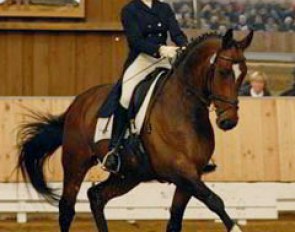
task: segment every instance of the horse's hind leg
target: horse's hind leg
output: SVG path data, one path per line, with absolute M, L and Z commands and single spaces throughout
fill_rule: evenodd
M 64 151 L 63 157 L 64 179 L 63 193 L 61 199 L 59 203 L 59 220 L 60 228 L 61 232 L 69 232 L 70 227 L 72 222 L 75 215 L 75 206 L 78 193 L 81 187 L 82 182 L 87 172 L 91 165 L 86 157 L 82 158 L 84 156 L 79 156 L 78 154 L 72 155 L 68 155 L 71 153 L 65 153 Z
M 111 176 L 109 180 L 106 182 L 96 185 L 92 187 L 88 190 L 88 197 L 90 201 L 90 204 L 93 215 L 98 229 L 98 232 L 108 232 L 108 229 L 107 222 L 104 215 L 104 208 L 108 201 L 114 198 L 122 195 L 128 192 L 136 186 L 139 182 L 133 181 L 135 180 L 130 181 L 116 177 Z
M 174 195 L 172 205 L 170 211 L 171 216 L 167 226 L 167 232 L 180 232 L 182 229 L 182 224 L 184 212 L 190 199 L 191 199 L 191 194 L 177 187 L 175 192 Z

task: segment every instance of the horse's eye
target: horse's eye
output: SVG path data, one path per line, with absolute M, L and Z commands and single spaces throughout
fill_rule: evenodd
M 231 74 L 231 70 L 221 69 L 220 71 L 219 69 L 219 74 L 224 77 L 229 77 Z

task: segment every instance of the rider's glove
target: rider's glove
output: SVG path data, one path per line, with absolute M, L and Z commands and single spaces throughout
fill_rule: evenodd
M 180 47 L 170 46 L 161 46 L 159 50 L 160 56 L 166 58 L 172 59 L 176 57 L 177 53 L 177 51 L 179 48 Z

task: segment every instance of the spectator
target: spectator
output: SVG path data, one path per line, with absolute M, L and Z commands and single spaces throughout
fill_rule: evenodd
M 200 21 L 201 23 L 201 28 L 206 30 L 210 30 L 210 25 L 207 21 L 207 20 L 203 18 L 202 17 Z
M 186 13 L 184 13 L 183 16 L 183 22 L 181 26 L 184 28 L 195 28 L 197 24 L 194 19 L 192 15 L 192 13 L 188 12 Z
M 293 24 L 293 18 L 291 16 L 287 16 L 285 19 L 283 24 L 281 25 L 280 30 L 281 31 L 286 32 L 290 32 L 294 31 Z
M 224 16 L 228 17 L 231 23 L 232 22 L 237 22 L 238 18 L 238 14 L 235 10 L 233 4 L 227 4 L 224 9 Z
M 240 15 L 239 17 L 239 21 L 237 25 L 235 27 L 236 30 L 246 31 L 249 30 L 249 26 L 247 24 L 247 17 L 244 15 Z
M 276 22 L 274 18 L 270 17 L 267 19 L 267 22 L 265 26 L 266 31 L 271 32 L 273 32 L 278 31 L 279 27 L 279 26 Z
M 248 7 L 251 9 L 249 9 L 249 13 L 247 15 L 248 19 L 248 23 L 252 25 L 255 23 L 256 16 L 260 16 L 261 18 L 262 23 L 263 21 L 263 20 L 261 16 L 259 15 L 258 14 L 257 9 L 252 7 Z
M 227 27 L 224 25 L 220 25 L 218 30 L 221 35 L 225 35 L 227 31 Z
M 283 96 L 295 96 L 295 67 L 292 72 L 293 78 L 293 85 L 291 89 L 285 91 L 280 95 Z
M 249 82 L 244 85 L 243 86 L 239 94 L 241 96 L 261 97 L 271 96 L 271 95 L 267 88 L 267 78 L 265 74 L 257 71 L 257 72 L 252 73 L 250 76 Z
M 200 0 L 200 10 L 201 8 L 200 19 L 201 21 L 205 19 L 207 23 L 201 23 L 202 28 L 204 29 L 208 28 L 208 24 L 210 29 L 217 30 L 219 25 L 223 25 L 228 28 L 233 27 L 239 30 L 247 30 L 253 26 L 254 30 L 263 31 L 294 31 L 295 20 L 295 2 L 290 0 L 283 1 L 277 0 L 269 1 L 251 0 L 235 0 L 237 1 L 229 0 Z M 216 15 L 218 22 L 216 23 L 215 17 Z
M 201 17 L 202 18 L 208 21 L 210 18 L 212 14 L 212 8 L 210 4 L 206 4 L 202 9 L 200 13 Z
M 197 22 L 195 22 L 194 15 L 193 7 L 192 3 L 188 2 L 176 2 L 171 5 L 173 6 L 176 16 L 177 20 L 179 21 L 179 25 L 184 28 L 194 28 L 197 26 Z
M 212 16 L 210 20 L 210 29 L 213 30 L 218 30 L 220 25 L 219 24 L 219 20 L 218 16 Z
M 265 31 L 266 29 L 266 27 L 264 23 L 263 22 L 263 18 L 259 15 L 257 15 L 254 20 L 253 27 L 254 30 L 259 31 Z

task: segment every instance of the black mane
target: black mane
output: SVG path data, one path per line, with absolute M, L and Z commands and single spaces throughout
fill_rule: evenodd
M 195 38 L 192 38 L 190 43 L 188 44 L 186 49 L 179 53 L 173 65 L 174 68 L 177 68 L 188 55 L 189 54 L 193 52 L 200 44 L 209 39 L 215 38 L 217 39 L 221 39 L 222 37 L 222 35 L 220 33 L 216 32 L 207 32 Z

